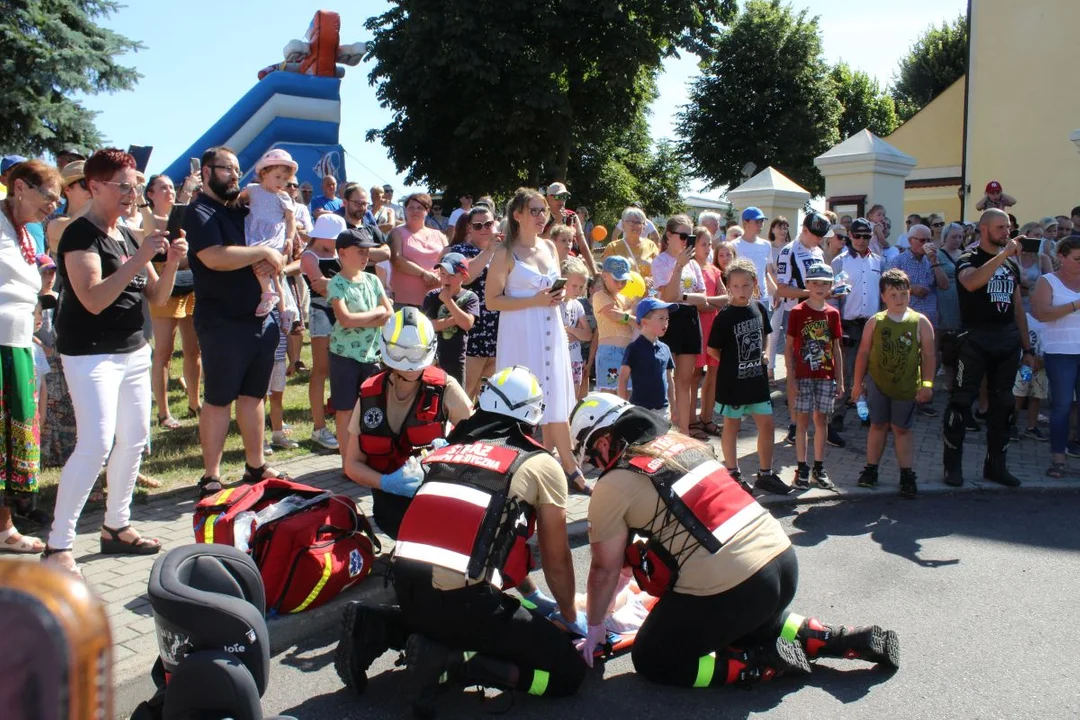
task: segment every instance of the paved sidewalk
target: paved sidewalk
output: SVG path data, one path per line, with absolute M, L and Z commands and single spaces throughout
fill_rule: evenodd
M 118 689 L 132 685 L 148 684 L 148 672 L 157 654 L 154 624 L 146 594 L 146 585 L 155 557 L 116 557 L 97 554 L 97 536 L 102 520 L 102 509 L 93 509 L 85 513 L 78 526 L 76 556 L 88 582 L 106 604 L 115 646 L 115 679 Z M 768 495 L 761 500 L 766 504 L 819 501 L 829 499 L 895 493 L 898 477 L 891 444 L 882 462 L 879 489 L 869 490 L 856 487 L 857 477 L 865 462 L 865 434 L 853 409 L 848 414 L 845 449 L 828 447 L 824 463 L 837 487 L 836 494 L 818 489 L 782 497 Z M 193 542 L 192 520 L 194 489 L 186 489 L 153 496 L 148 503 L 133 506 L 133 521 L 144 535 L 162 539 L 166 550 Z M 284 651 L 306 637 L 320 633 L 338 621 L 340 605 L 347 599 L 389 596 L 378 565 L 371 577 L 333 602 L 315 610 L 269 621 L 273 654 Z M 336 454 L 306 456 L 276 465 L 299 481 L 353 497 L 369 517 L 371 506 L 370 493 L 344 478 L 340 471 L 340 459 Z M 921 495 L 955 491 L 941 484 L 941 418 L 917 417 L 915 432 L 916 468 Z M 1023 488 L 1076 488 L 1075 481 L 1050 480 L 1043 475 L 1049 459 L 1049 445 L 1026 439 L 1010 447 L 1009 466 L 1024 482 Z M 783 397 L 776 394 L 775 470 L 790 484 L 795 466 L 794 448 L 783 443 L 788 417 Z M 985 448 L 984 434 L 970 434 L 965 451 L 966 491 L 1000 488 L 981 480 L 981 463 Z M 756 438 L 752 422 L 744 422 L 738 445 L 744 473 L 749 476 L 757 471 Z M 584 541 L 588 498 L 572 495 L 568 515 L 571 534 L 577 541 Z M 393 546 L 389 538 L 382 536 L 384 558 Z M 946 398 L 939 392 L 934 405 L 942 412 Z M 719 438 L 710 440 L 721 457 Z M 1080 465 L 1074 462 L 1070 469 L 1080 477 Z M 131 709 L 118 707 L 118 712 Z

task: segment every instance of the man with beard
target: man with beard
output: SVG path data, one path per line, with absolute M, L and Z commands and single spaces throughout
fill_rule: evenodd
M 199 497 L 220 491 L 220 462 L 230 422 L 230 406 L 236 401 L 236 416 L 243 440 L 246 463 L 243 481 L 252 482 L 280 475 L 265 464 L 263 452 L 264 416 L 263 400 L 268 390 L 280 331 L 273 315 L 255 316 L 261 293 L 259 278 L 281 273 L 287 259 L 268 245 L 247 247 L 243 225 L 248 210 L 237 205 L 241 173 L 235 153 L 226 147 L 212 147 L 202 155 L 202 191 L 189 206 L 182 225 L 189 245 L 189 263 L 193 273 L 196 304 L 194 322 L 202 354 L 205 381 L 203 408 L 200 417 L 200 434 L 205 474 L 199 482 Z
M 1003 210 L 989 209 L 980 216 L 978 228 L 980 239 L 977 246 L 961 255 L 956 265 L 957 287 L 962 325 L 966 331 L 960 335 L 957 351 L 957 375 L 945 417 L 944 432 L 944 483 L 954 487 L 963 485 L 962 460 L 965 426 L 985 375 L 987 381 L 988 408 L 987 415 L 987 452 L 983 469 L 983 478 L 1013 488 L 1021 483 L 1005 466 L 1014 402 L 1011 391 L 1021 361 L 1030 367 L 1034 362 L 1026 316 L 1021 299 L 1020 241 L 1009 238 L 1010 224 L 1008 215 Z
M 381 263 L 388 263 L 382 267 L 387 268 L 390 257 L 390 248 L 385 235 L 375 223 L 374 217 L 369 210 L 370 202 L 368 191 L 358 183 L 348 183 L 345 187 L 342 195 L 344 202 L 342 213 L 346 221 L 347 229 L 354 229 L 362 227 L 368 228 L 379 247 L 370 249 L 368 264 L 366 272 L 376 274 L 376 267 Z M 384 278 L 384 285 L 388 286 L 388 278 Z

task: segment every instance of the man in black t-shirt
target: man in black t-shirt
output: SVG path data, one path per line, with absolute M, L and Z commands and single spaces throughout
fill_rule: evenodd
M 357 183 L 347 183 L 342 195 L 344 203 L 343 209 L 343 215 L 346 221 L 347 229 L 366 227 L 372 232 L 372 236 L 380 247 L 370 248 L 368 264 L 364 271 L 375 275 L 377 263 L 390 260 L 390 247 L 385 235 L 370 218 L 369 206 L 370 202 L 368 191 Z
M 1019 239 L 1009 240 L 1010 222 L 1008 215 L 999 209 L 984 211 L 979 222 L 980 244 L 962 255 L 956 265 L 957 286 L 962 324 L 965 330 L 958 338 L 957 374 L 944 422 L 944 482 L 951 486 L 963 485 L 962 458 L 965 424 L 985 375 L 989 405 L 987 413 L 987 452 L 983 470 L 983 478 L 1008 486 L 1017 486 L 1021 482 L 1005 466 L 1014 402 L 1011 390 L 1021 361 L 1030 366 L 1033 362 L 1025 312 L 1021 301 L 1019 255 L 1021 247 Z
M 200 496 L 220 491 L 220 462 L 230 423 L 230 406 L 236 401 L 236 417 L 243 437 L 246 463 L 244 480 L 252 482 L 279 474 L 266 466 L 263 454 L 264 409 L 263 400 L 268 390 L 280 331 L 273 313 L 264 318 L 254 315 L 261 296 L 259 277 L 281 273 L 287 258 L 267 245 L 247 247 L 243 227 L 247 211 L 234 204 L 240 192 L 239 181 L 241 173 L 235 153 L 224 147 L 207 149 L 202 158 L 202 191 L 185 212 L 183 227 L 189 246 L 189 261 L 194 280 L 195 300 L 194 322 L 201 350 L 204 373 L 204 403 L 200 418 L 200 434 L 204 463 L 204 476 L 199 483 Z

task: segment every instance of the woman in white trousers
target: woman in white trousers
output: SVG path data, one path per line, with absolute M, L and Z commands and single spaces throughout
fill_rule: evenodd
M 140 180 L 131 154 L 111 148 L 97 151 L 85 164 L 84 175 L 92 199 L 84 214 L 66 227 L 58 245 L 58 268 L 64 288 L 55 322 L 56 342 L 75 411 L 77 431 L 76 447 L 61 473 L 52 527 L 43 559 L 79 574 L 73 553 L 76 524 L 102 464 L 107 463 L 108 502 L 100 539 L 101 554 L 152 554 L 160 551 L 160 541 L 144 539 L 129 525 L 131 501 L 142 453 L 149 436 L 151 404 L 151 353 L 142 334 L 142 298 L 163 305 L 171 295 L 176 268 L 188 249 L 183 237 L 169 241 L 164 230 L 150 231 L 140 245 L 132 231 L 117 221 L 130 213 L 131 205 L 141 201 L 137 190 Z M 165 261 L 159 278 L 150 261 Z

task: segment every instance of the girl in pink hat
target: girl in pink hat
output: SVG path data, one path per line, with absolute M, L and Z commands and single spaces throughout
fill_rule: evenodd
M 293 201 L 286 192 L 287 181 L 296 173 L 298 166 L 286 150 L 274 148 L 265 153 L 256 164 L 255 172 L 258 182 L 250 184 L 241 192 L 240 202 L 248 204 L 250 212 L 245 220 L 245 238 L 248 246 L 269 245 L 279 252 L 288 255 L 288 247 L 296 233 Z M 262 317 L 270 313 L 276 307 L 280 310 L 281 325 L 287 329 L 291 322 L 286 316 L 285 294 L 282 289 L 284 284 L 280 276 L 259 278 L 262 291 L 261 300 L 256 310 L 256 315 Z

